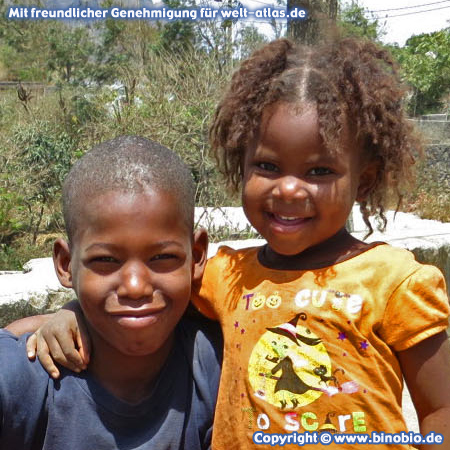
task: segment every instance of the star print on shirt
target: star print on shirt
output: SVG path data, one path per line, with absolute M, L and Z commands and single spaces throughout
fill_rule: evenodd
M 340 332 L 338 335 L 338 339 L 342 341 L 345 341 L 343 340 L 347 339 L 346 333 L 344 332 Z

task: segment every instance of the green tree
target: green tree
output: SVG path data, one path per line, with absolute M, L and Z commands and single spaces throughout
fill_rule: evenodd
M 378 19 L 372 18 L 371 19 L 367 18 L 367 10 L 359 5 L 357 1 L 352 1 L 351 3 L 347 3 L 343 5 L 339 12 L 338 21 L 345 34 L 351 36 L 364 37 L 374 41 L 379 41 L 384 33 Z
M 450 27 L 440 31 L 413 36 L 408 40 L 403 48 L 393 48 L 394 55 L 396 55 L 401 66 L 401 71 L 406 82 L 412 87 L 413 95 L 409 105 L 410 113 L 414 115 L 440 111 L 443 107 L 443 100 L 450 92 Z
M 253 24 L 251 25 L 242 27 L 239 32 L 239 38 L 237 42 L 238 48 L 238 52 L 240 59 L 246 58 L 257 48 L 263 44 L 267 42 L 267 38 L 259 32 L 257 27 Z
M 89 28 L 85 26 L 71 26 L 61 21 L 57 22 L 55 21 L 48 27 L 47 40 L 49 48 L 48 58 L 48 67 L 51 71 L 56 73 L 59 80 L 67 82 L 78 82 L 84 80 L 89 72 L 88 67 L 90 63 L 90 59 L 95 47 L 89 32 Z
M 23 194 L 23 202 L 28 210 L 28 231 L 31 236 L 32 244 L 35 244 L 40 231 L 45 210 L 53 204 L 60 194 L 60 188 L 64 178 L 74 160 L 76 145 L 72 138 L 64 132 L 58 131 L 47 122 L 38 121 L 25 127 L 16 127 L 12 136 L 13 144 L 17 150 L 17 158 L 7 164 L 7 170 L 20 173 L 26 180 L 27 192 Z
M 1 71 L 0 75 L 2 79 L 26 81 L 43 81 L 46 77 L 46 64 L 47 46 L 45 37 L 46 31 L 46 25 L 43 21 L 21 20 L 13 20 L 7 19 L 7 9 L 12 4 L 8 3 L 4 0 L 0 0 L 0 67 Z

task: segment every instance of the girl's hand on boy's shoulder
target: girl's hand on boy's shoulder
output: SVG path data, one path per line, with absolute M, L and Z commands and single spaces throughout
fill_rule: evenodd
M 447 333 L 443 331 L 406 350 L 397 353 L 404 377 L 408 386 L 419 420 L 421 434 L 426 435 L 432 431 L 444 435 L 444 443 L 435 447 L 441 450 L 450 449 L 450 344 Z M 426 445 L 427 450 L 436 448 L 432 445 Z
M 79 311 L 79 307 L 77 302 L 71 302 L 56 313 L 32 335 L 29 338 L 27 342 L 27 352 L 29 359 L 34 359 L 37 355 L 41 364 L 51 377 L 56 379 L 60 376 L 60 372 L 55 363 L 57 363 L 75 372 L 79 372 L 85 369 L 89 361 L 90 347 L 90 343 L 86 327 Z

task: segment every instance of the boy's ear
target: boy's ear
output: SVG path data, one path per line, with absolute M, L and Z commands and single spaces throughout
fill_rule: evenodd
M 193 261 L 192 280 L 197 281 L 201 280 L 206 265 L 207 257 L 208 239 L 207 232 L 204 228 L 200 228 L 195 231 L 194 235 L 193 250 L 192 248 L 193 256 Z
M 71 288 L 73 287 L 72 281 L 71 260 L 70 250 L 67 241 L 59 237 L 55 242 L 53 248 L 53 260 L 56 273 L 58 278 L 60 282 L 64 287 Z
M 366 200 L 376 183 L 378 178 L 378 174 L 380 163 L 381 162 L 377 160 L 373 160 L 368 162 L 366 166 L 362 171 L 359 180 L 359 184 L 357 194 L 356 201 L 359 202 Z

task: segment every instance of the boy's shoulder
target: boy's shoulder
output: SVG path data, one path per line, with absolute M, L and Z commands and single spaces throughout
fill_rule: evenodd
M 217 365 L 220 366 L 222 361 L 223 343 L 222 331 L 218 323 L 198 314 L 194 313 L 182 318 L 177 327 L 176 338 L 179 339 L 188 362 L 192 362 L 193 369 L 202 371 Z
M 0 376 L 3 380 L 10 378 L 17 381 L 17 377 L 30 377 L 32 376 L 37 378 L 48 379 L 49 377 L 47 373 L 42 367 L 37 359 L 34 361 L 30 361 L 27 356 L 26 347 L 26 342 L 30 332 L 18 337 L 5 329 L 0 329 L 0 366 L 2 369 L 0 372 Z
M 6 330 L 0 328 L 0 422 L 2 426 L 0 445 L 4 443 L 16 443 L 16 439 L 20 440 L 20 444 L 7 446 L 4 448 L 27 448 L 22 444 L 32 440 L 33 434 L 33 424 L 38 423 L 42 415 L 42 406 L 44 405 L 51 379 L 38 360 L 28 361 L 26 350 L 26 340 L 29 334 L 24 335 L 18 338 Z M 10 434 L 13 429 L 15 434 Z
M 5 403 L 5 400 L 20 402 L 22 397 L 31 407 L 35 399 L 38 404 L 45 395 L 48 384 L 51 379 L 48 374 L 44 369 L 37 358 L 33 361 L 28 360 L 26 349 L 26 341 L 30 333 L 17 337 L 8 331 L 0 328 L 0 402 Z M 27 400 L 30 392 L 34 392 L 31 401 Z

